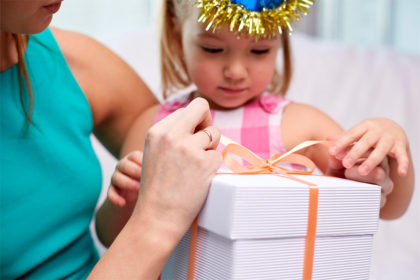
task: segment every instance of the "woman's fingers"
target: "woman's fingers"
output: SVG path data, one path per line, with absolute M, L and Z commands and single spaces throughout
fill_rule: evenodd
M 186 133 L 192 134 L 197 131 L 205 128 L 212 125 L 212 121 L 208 103 L 205 99 L 201 98 L 195 98 L 187 107 L 179 109 L 169 115 L 157 123 L 150 129 L 154 133 L 158 133 L 165 134 L 170 132 L 175 135 L 183 135 Z M 175 127 L 177 128 L 173 131 L 170 131 Z
M 211 116 L 208 104 L 204 99 L 195 99 L 189 106 L 170 115 L 149 129 L 145 143 L 140 192 L 138 204 L 148 207 L 136 207 L 136 209 L 147 208 L 149 217 L 155 215 L 163 223 L 178 224 L 177 230 L 180 238 L 183 234 L 201 209 L 207 195 L 211 181 L 222 162 L 220 153 L 214 150 L 220 140 L 220 133 L 216 128 L 211 126 Z M 206 128 L 206 132 L 200 131 Z
M 212 125 L 212 119 L 208 102 L 202 98 L 195 98 L 185 109 L 184 116 L 183 120 L 179 122 L 180 128 L 184 127 L 185 131 L 189 131 L 187 130 L 193 128 L 195 129 L 190 132 L 194 132 L 205 128 Z
M 205 150 L 214 149 L 216 148 L 220 140 L 221 133 L 220 132 L 216 127 L 212 126 L 208 126 L 208 127 L 193 134 L 192 137 L 192 141 L 195 141 L 201 148 Z

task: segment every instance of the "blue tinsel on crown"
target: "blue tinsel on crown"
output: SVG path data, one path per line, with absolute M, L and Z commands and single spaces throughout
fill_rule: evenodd
M 236 4 L 243 5 L 247 10 L 252 11 L 260 12 L 265 8 L 269 10 L 279 7 L 283 2 L 288 1 L 286 0 L 231 0 L 231 4 Z

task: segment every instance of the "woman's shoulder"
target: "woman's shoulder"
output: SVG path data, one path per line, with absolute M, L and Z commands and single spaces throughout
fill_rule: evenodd
M 116 54 L 104 45 L 96 40 L 86 35 L 79 33 L 56 28 L 50 28 L 73 74 L 87 98 L 91 106 L 94 117 L 95 123 L 98 124 L 105 120 L 110 116 L 129 114 L 141 111 L 156 103 L 155 97 L 134 70 L 122 59 Z
M 53 27 L 50 28 L 67 62 L 71 68 L 76 70 L 94 68 L 95 70 L 93 74 L 97 73 L 102 70 L 103 71 L 121 62 L 117 55 L 101 43 L 93 38 L 81 33 L 75 32 Z M 103 68 L 99 66 L 109 65 L 107 67 Z
M 88 36 L 84 34 L 55 27 L 50 27 L 52 33 L 65 57 L 69 60 L 70 59 L 76 59 L 81 57 L 85 57 L 86 52 L 92 49 L 97 50 L 105 47 L 100 44 L 99 42 Z M 79 52 L 82 50 L 84 51 L 83 53 Z

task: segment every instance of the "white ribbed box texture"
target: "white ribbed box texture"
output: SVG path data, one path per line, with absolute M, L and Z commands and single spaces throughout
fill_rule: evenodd
M 217 175 L 213 181 L 207 200 L 199 216 L 199 227 L 196 250 L 195 279 L 302 279 L 309 196 L 309 186 L 290 179 L 274 175 L 235 175 Z M 368 279 L 373 240 L 373 236 L 377 229 L 380 203 L 380 186 L 331 177 L 301 175 L 297 178 L 316 184 L 319 189 L 317 227 L 314 255 L 313 279 Z M 162 273 L 162 279 L 186 279 L 188 262 L 189 232 L 182 240 L 168 261 Z

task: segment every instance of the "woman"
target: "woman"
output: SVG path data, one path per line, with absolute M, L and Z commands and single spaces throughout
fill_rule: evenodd
M 99 43 L 83 35 L 48 27 L 54 13 L 60 9 L 61 0 L 35 0 L 31 1 L 1 0 L 0 96 L 1 102 L 0 118 L 1 212 L 0 278 L 80 279 L 86 277 L 94 267 L 91 277 L 96 278 L 119 276 L 156 277 L 167 258 L 197 214 L 206 196 L 211 179 L 220 163 L 220 155 L 213 151 L 220 133 L 212 126 L 207 102 L 199 100 L 185 110 L 175 113 L 150 130 L 145 150 L 141 187 L 142 199 L 138 201 L 133 214 L 129 221 L 97 266 L 98 257 L 89 232 L 89 226 L 101 187 L 100 167 L 89 140 L 91 132 L 117 157 L 125 141 L 135 141 L 124 137 L 139 114 L 157 102 L 140 78 L 118 57 Z M 183 193 L 182 200 L 174 200 L 174 193 Z M 202 132 L 190 133 L 205 128 L 211 135 Z M 164 156 L 170 160 L 165 164 L 159 159 Z M 147 232 L 138 232 L 139 228 L 148 228 Z M 189 153 L 182 153 L 189 146 Z

